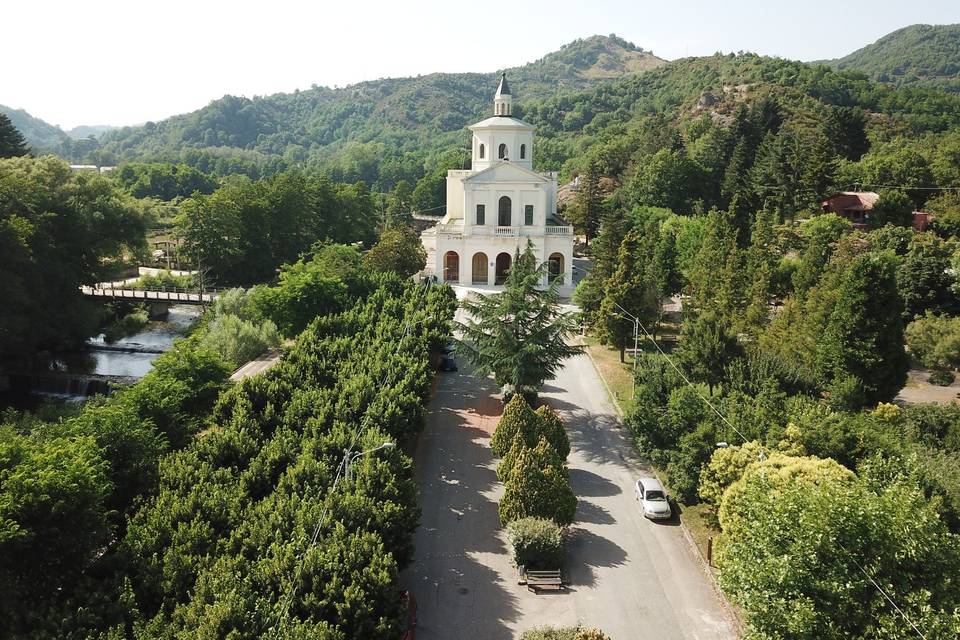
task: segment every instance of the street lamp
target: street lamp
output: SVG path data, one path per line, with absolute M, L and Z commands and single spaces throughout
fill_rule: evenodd
M 352 479 L 352 464 L 359 458 L 383 449 L 391 449 L 396 446 L 394 442 L 386 441 L 380 445 L 368 450 L 359 452 L 345 451 L 343 462 L 344 474 L 348 482 Z

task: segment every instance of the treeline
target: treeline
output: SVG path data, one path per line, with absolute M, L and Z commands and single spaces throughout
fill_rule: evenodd
M 230 637 L 397 638 L 405 621 L 396 575 L 412 558 L 412 535 L 419 517 L 410 460 L 402 451 L 421 428 L 432 375 L 428 352 L 447 339 L 456 302 L 448 287 L 425 288 L 400 277 L 363 273 L 346 288 L 347 308 L 314 319 L 275 369 L 220 392 L 227 370 L 196 336 L 159 359 L 157 368 L 141 382 L 63 423 L 4 426 L 0 453 L 2 549 L 0 630 L 5 637 Z M 347 448 L 363 451 L 393 441 L 398 447 L 355 459 L 347 478 L 341 466 Z
M 218 284 L 247 284 L 274 279 L 278 265 L 294 262 L 320 240 L 341 243 L 359 242 L 370 246 L 376 238 L 377 213 L 371 196 L 362 183 L 351 185 L 335 184 L 324 178 L 309 177 L 299 173 L 285 173 L 255 181 L 242 177 L 232 177 L 210 195 L 197 194 L 180 202 L 176 228 L 185 240 L 185 254 L 200 268 L 209 270 Z

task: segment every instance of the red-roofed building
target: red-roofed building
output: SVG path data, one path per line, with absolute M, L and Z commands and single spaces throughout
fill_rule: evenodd
M 855 229 L 865 229 L 869 227 L 870 213 L 879 198 L 878 194 L 874 192 L 838 192 L 820 203 L 824 212 L 832 212 L 851 221 Z

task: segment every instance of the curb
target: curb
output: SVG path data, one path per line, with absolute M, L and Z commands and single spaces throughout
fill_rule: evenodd
M 737 612 L 730 603 L 720 587 L 713 569 L 709 566 L 683 520 L 678 518 L 681 530 L 701 569 L 708 578 L 712 588 L 717 595 L 741 636 L 744 630 L 744 624 Z M 625 427 L 623 423 L 624 413 L 603 374 L 589 350 L 588 345 L 583 341 L 584 351 L 588 356 L 598 376 L 603 384 L 619 418 L 621 430 Z M 659 481 L 666 487 L 656 468 L 651 466 L 652 471 Z

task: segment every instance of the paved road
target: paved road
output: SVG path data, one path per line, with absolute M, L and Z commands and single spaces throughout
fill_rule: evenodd
M 614 411 L 589 359 L 582 355 L 569 361 L 556 380 L 546 385 L 543 395 L 564 417 L 573 446 L 569 460 L 572 486 L 580 499 L 566 566 L 572 583 L 566 593 L 541 592 L 538 596 L 516 584 L 516 576 L 497 517 L 496 504 L 502 493 L 488 441 L 500 412 L 493 382 L 473 376 L 463 362 L 459 373 L 442 373 L 415 456 L 423 518 L 416 536 L 416 558 L 402 578 L 420 600 L 417 640 L 506 640 L 531 627 L 545 624 L 598 626 L 614 639 L 674 639 L 717 640 L 737 637 L 732 624 L 677 523 L 657 524 L 642 519 L 632 495 L 632 484 L 643 468 L 618 430 Z

